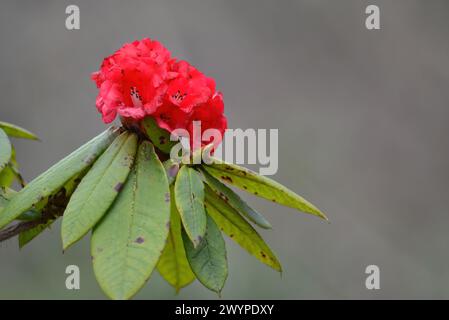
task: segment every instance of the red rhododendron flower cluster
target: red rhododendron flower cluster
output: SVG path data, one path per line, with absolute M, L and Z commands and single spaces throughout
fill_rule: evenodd
M 149 39 L 145 39 L 126 44 L 112 55 L 104 59 L 99 71 L 92 74 L 92 79 L 96 82 L 99 92 L 96 102 L 97 108 L 101 114 L 105 123 L 111 123 L 118 115 L 132 121 L 139 121 L 145 117 L 150 116 L 154 117 L 160 127 L 171 132 L 176 129 L 187 129 L 192 136 L 192 121 L 201 121 L 201 131 L 211 128 L 217 129 L 223 134 L 227 126 L 227 120 L 223 114 L 224 106 L 222 94 L 216 91 L 214 79 L 208 77 L 185 61 L 172 58 L 170 53 L 160 42 Z

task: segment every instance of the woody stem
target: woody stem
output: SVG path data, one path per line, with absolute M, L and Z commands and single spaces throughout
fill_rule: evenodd
M 0 231 L 0 242 L 7 240 L 23 232 L 34 228 L 40 225 L 45 224 L 51 220 L 53 220 L 63 215 L 67 203 L 55 203 L 53 202 L 48 204 L 42 212 L 42 216 L 36 220 L 19 222 Z M 59 202 L 58 200 L 54 202 Z

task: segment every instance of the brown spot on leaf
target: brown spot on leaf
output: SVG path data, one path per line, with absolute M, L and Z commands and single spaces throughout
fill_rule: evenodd
M 265 258 L 266 258 L 266 254 L 262 251 L 260 252 L 262 257 Z
M 232 238 L 234 237 L 234 234 L 231 234 L 229 235 L 231 239 Z
M 138 237 L 135 241 L 135 243 L 141 244 L 145 242 L 143 241 L 145 241 L 143 237 Z
M 116 192 L 120 192 L 121 191 L 123 187 L 123 183 L 121 182 L 120 182 L 116 184 L 114 188 L 114 189 Z
M 227 181 L 231 183 L 233 182 L 231 178 L 228 176 L 221 176 L 221 179 Z
M 125 156 L 122 160 L 121 164 L 122 166 L 131 168 L 134 162 L 134 157 L 132 156 Z
M 160 136 L 159 138 L 159 142 L 162 146 L 163 145 L 166 143 L 166 137 L 164 136 Z
M 177 174 L 179 170 L 179 169 L 178 165 L 173 165 L 169 168 L 168 173 L 170 177 L 175 177 Z
M 91 164 L 96 158 L 96 157 L 92 155 L 90 156 L 85 159 L 84 158 L 84 163 L 89 164 Z
M 229 200 L 227 196 L 225 194 L 221 192 L 218 193 L 220 194 L 218 194 L 220 198 L 221 198 L 225 201 L 227 202 Z

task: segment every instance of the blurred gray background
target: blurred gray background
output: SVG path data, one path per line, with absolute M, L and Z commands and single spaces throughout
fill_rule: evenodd
M 449 298 L 449 169 L 449 89 L 449 1 L 391 1 L 331 0 L 285 1 L 243 0 L 80 1 L 0 1 L 0 119 L 28 128 L 40 136 L 41 142 L 15 141 L 24 176 L 29 180 L 105 128 L 94 106 L 97 90 L 89 78 L 91 72 L 97 70 L 102 60 L 126 42 L 147 37 L 158 39 L 176 55 L 189 61 L 217 81 L 218 88 L 224 92 L 226 111 L 230 128 L 279 128 L 280 144 L 279 172 L 274 178 L 317 204 L 330 218 L 330 223 L 245 195 L 246 199 L 272 221 L 274 229 L 262 233 L 281 260 L 285 271 L 281 277 L 229 241 L 230 275 L 222 297 L 232 299 Z M 15 239 L 0 245 L 0 298 L 59 298 L 63 299 L 104 298 L 93 276 L 87 238 L 62 255 L 59 223 L 19 252 Z M 137 298 L 213 299 L 217 296 L 195 283 L 178 294 L 155 273 Z M 381 9 L 381 31 L 368 31 L 365 27 L 365 6 L 376 3 Z M 65 27 L 65 7 L 70 4 L 79 5 L 81 13 L 81 30 L 68 32 Z M 68 291 L 65 287 L 65 266 L 75 264 L 81 268 L 81 291 Z M 365 287 L 365 267 L 371 264 L 379 265 L 381 273 L 381 290 L 368 291 Z

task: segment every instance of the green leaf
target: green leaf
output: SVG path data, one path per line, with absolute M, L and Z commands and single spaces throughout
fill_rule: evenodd
M 213 164 L 204 166 L 208 173 L 209 173 L 216 178 L 226 183 L 229 183 L 239 188 L 255 195 L 285 206 L 297 209 L 303 212 L 318 216 L 326 220 L 328 219 L 319 209 L 309 202 L 289 189 L 273 180 L 264 176 L 262 176 L 246 168 L 236 165 L 227 163 L 214 158 L 213 160 Z
M 229 188 L 213 177 L 204 170 L 201 170 L 205 179 L 205 181 L 212 190 L 233 208 L 240 213 L 259 226 L 266 229 L 270 229 L 271 225 L 262 215 L 253 209 L 245 202 L 233 191 Z
M 206 229 L 206 216 L 204 208 L 204 185 L 198 172 L 188 166 L 184 166 L 179 170 L 175 184 L 175 199 L 176 205 L 181 217 L 182 222 L 187 234 L 193 243 L 195 247 L 198 246 L 204 236 Z
M 37 136 L 31 132 L 25 129 L 10 123 L 0 121 L 0 128 L 3 129 L 6 134 L 11 137 L 21 138 L 25 139 L 38 140 Z
M 15 193 L 15 191 L 6 187 L 0 187 L 0 212 L 6 207 L 9 202 L 9 201 L 11 198 Z
M 132 167 L 137 147 L 137 136 L 133 133 L 126 131 L 114 140 L 114 141 L 95 163 L 86 175 L 81 181 L 71 198 L 64 213 L 61 230 L 63 246 L 64 250 L 80 239 L 99 221 L 109 208 L 116 197 L 120 192 Z
M 171 141 L 169 132 L 159 127 L 153 117 L 147 117 L 143 120 L 142 124 L 144 131 L 146 134 L 157 148 L 165 153 L 170 153 L 171 148 L 178 142 L 174 141 Z
M 170 185 L 175 181 L 177 174 L 179 170 L 179 164 L 173 160 L 171 159 L 169 159 L 163 162 L 163 164 L 165 169 L 169 184 Z
M 17 220 L 24 221 L 33 221 L 38 219 L 42 217 L 41 213 L 35 210 L 30 210 L 21 214 L 17 219 Z
M 146 283 L 157 263 L 167 240 L 170 214 L 170 196 L 168 183 L 163 166 L 156 154 L 153 145 L 147 141 L 142 143 L 139 148 L 136 165 L 130 175 L 122 191 L 105 217 L 95 228 L 92 235 L 91 250 L 95 275 L 103 291 L 112 299 L 130 299 Z
M 18 163 L 16 159 L 16 152 L 14 146 L 12 146 L 12 155 L 8 165 L 0 174 L 0 185 L 2 185 L 11 186 L 15 179 L 23 188 L 26 184 L 20 172 Z M 2 182 L 4 183 L 6 184 L 2 184 Z M 5 173 L 4 175 L 2 174 Z
M 10 200 L 16 193 L 14 190 L 7 187 L 0 187 L 0 213 L 8 204 Z M 26 221 L 30 221 L 35 220 L 41 217 L 40 213 L 32 210 L 30 210 L 25 212 L 18 217 L 17 216 L 17 220 Z
M 97 158 L 107 147 L 117 135 L 117 130 L 110 128 L 84 145 L 54 165 L 45 172 L 40 175 L 32 181 L 24 188 L 17 193 L 5 209 L 0 215 L 0 229 L 12 221 L 21 214 L 47 197 L 58 190 L 72 177 L 78 174 L 93 163 Z
M 7 165 L 0 173 L 0 187 L 11 187 L 14 182 L 16 179 L 22 184 L 23 184 L 23 180 L 19 172 L 18 168 L 18 164 L 16 160 L 16 154 L 15 149 L 12 144 L 11 147 L 11 157 L 8 164 Z
M 0 187 L 10 187 L 13 183 L 16 178 L 16 175 L 12 168 L 8 165 L 0 172 Z
M 11 144 L 8 137 L 4 131 L 0 128 L 0 172 L 7 166 L 11 158 L 12 154 L 12 149 Z
M 214 221 L 207 215 L 207 227 L 205 235 L 200 245 L 195 248 L 185 233 L 183 233 L 183 237 L 187 258 L 193 271 L 197 278 L 204 286 L 213 291 L 220 293 L 226 280 L 228 273 L 225 242 L 224 241 L 220 231 Z
M 179 292 L 180 289 L 188 285 L 195 280 L 195 276 L 192 271 L 187 259 L 181 233 L 182 231 L 180 217 L 174 201 L 171 202 L 170 228 L 167 243 L 159 260 L 157 268 L 162 277 Z M 173 200 L 173 189 L 171 193 Z
M 31 229 L 24 231 L 19 234 L 19 248 L 22 249 L 22 248 L 45 230 L 51 226 L 51 224 L 57 219 L 51 219 L 46 222 L 47 223 L 41 224 L 40 224 Z
M 280 263 L 275 255 L 254 228 L 236 211 L 214 193 L 211 189 L 207 188 L 206 191 L 206 208 L 207 212 L 214 220 L 220 229 L 243 248 L 262 262 L 280 272 L 283 270 Z

